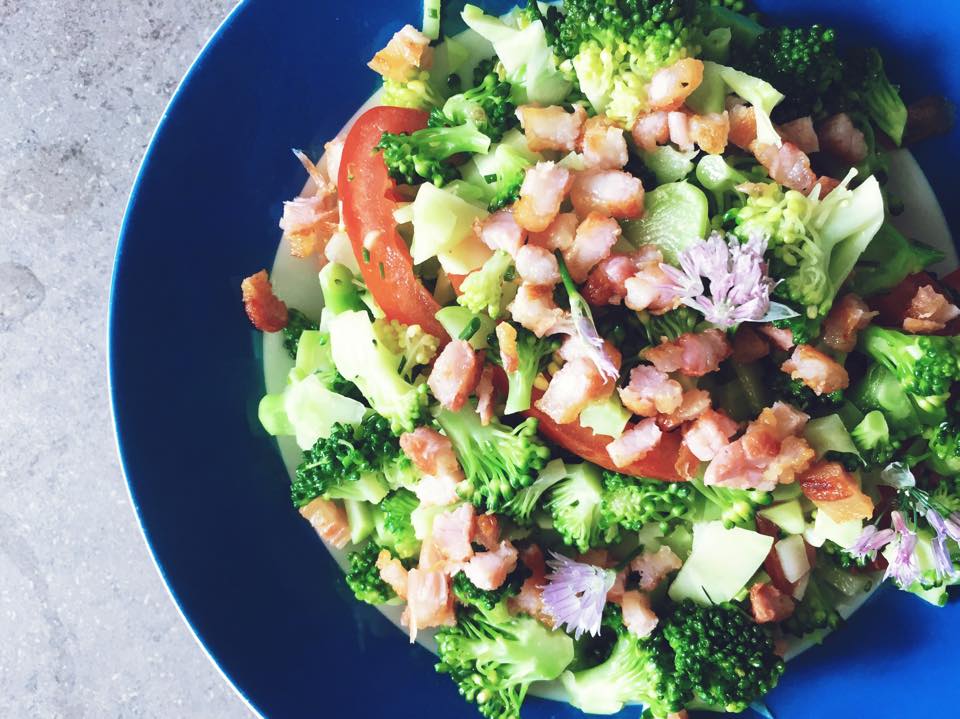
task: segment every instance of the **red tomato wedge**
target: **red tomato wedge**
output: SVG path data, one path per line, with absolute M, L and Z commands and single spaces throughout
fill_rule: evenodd
M 441 307 L 415 274 L 408 247 L 397 231 L 393 213 L 398 207 L 394 180 L 389 176 L 381 156 L 374 150 L 384 132 L 409 133 L 426 127 L 428 116 L 425 112 L 404 108 L 380 106 L 366 111 L 355 123 L 346 137 L 339 173 L 338 188 L 342 204 L 343 219 L 366 285 L 387 317 L 408 325 L 418 324 L 427 332 L 445 341 L 450 338 L 434 316 Z
M 386 316 L 408 325 L 419 324 L 424 330 L 446 342 L 450 339 L 434 315 L 441 308 L 415 274 L 409 249 L 397 230 L 393 214 L 398 205 L 394 182 L 388 173 L 381 157 L 374 149 L 384 132 L 409 133 L 426 127 L 428 115 L 421 111 L 380 105 L 369 110 L 359 117 L 346 137 L 338 181 L 344 223 L 367 286 Z M 677 432 L 665 433 L 658 448 L 645 458 L 625 468 L 615 468 L 605 448 L 612 438 L 597 435 L 577 423 L 558 425 L 534 407 L 525 414 L 539 419 L 539 431 L 547 438 L 569 451 L 602 467 L 629 475 L 681 482 L 676 466 L 681 438 Z M 463 277 L 450 276 L 451 284 L 457 289 Z M 505 384 L 505 376 L 498 372 L 501 381 Z M 534 400 L 542 393 L 535 392 Z

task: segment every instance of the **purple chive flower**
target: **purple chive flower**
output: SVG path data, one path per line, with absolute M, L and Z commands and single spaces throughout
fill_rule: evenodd
M 954 541 L 960 544 L 960 513 L 954 512 L 944 519 L 944 532 Z
M 881 550 L 895 538 L 896 534 L 892 529 L 879 530 L 875 525 L 867 525 L 860 536 L 848 551 L 853 556 L 858 559 L 873 558 L 877 551 Z
M 936 509 L 929 508 L 926 514 L 927 521 L 934 530 L 936 534 L 931 543 L 935 570 L 938 578 L 951 577 L 956 574 L 947 546 L 948 533 L 946 521 Z
M 746 321 L 767 321 L 772 308 L 778 319 L 796 314 L 770 301 L 770 294 L 777 283 L 767 275 L 767 266 L 763 258 L 767 248 L 767 239 L 761 235 L 754 236 L 744 243 L 732 236 L 725 240 L 721 233 L 715 232 L 707 238 L 699 241 L 680 253 L 680 269 L 661 263 L 661 268 L 670 280 L 668 287 L 686 305 L 702 313 L 707 321 L 720 328 L 729 328 Z M 709 280 L 709 295 L 705 287 L 704 279 Z
M 578 562 L 552 552 L 553 559 L 547 561 L 551 571 L 541 595 L 545 611 L 553 618 L 559 628 L 565 625 L 568 631 L 573 631 L 576 640 L 585 632 L 595 637 L 599 632 L 607 593 L 613 585 L 616 576 L 613 571 L 592 565 Z
M 914 583 L 920 576 L 920 571 L 915 553 L 917 541 L 917 535 L 907 525 L 900 511 L 894 511 L 890 514 L 896 536 L 893 540 L 892 545 L 895 549 L 883 579 L 893 577 L 900 586 L 905 589 Z

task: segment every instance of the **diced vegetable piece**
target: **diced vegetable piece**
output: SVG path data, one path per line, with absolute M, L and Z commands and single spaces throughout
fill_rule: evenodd
M 632 415 L 623 405 L 616 393 L 615 393 L 603 399 L 592 402 L 581 411 L 579 418 L 581 426 L 592 429 L 595 434 L 609 436 L 615 439 L 622 435 Z
M 805 522 L 802 507 L 799 499 L 792 499 L 760 510 L 759 514 L 774 523 L 786 533 L 792 535 L 798 535 L 803 533 L 805 526 Z
M 467 340 L 473 348 L 477 350 L 485 349 L 489 346 L 488 337 L 495 329 L 496 321 L 485 313 L 475 314 L 463 306 L 447 306 L 438 311 L 436 315 L 437 319 L 452 338 L 458 338 Z M 462 333 L 472 324 L 477 328 L 470 337 L 461 337 Z
M 475 220 L 485 218 L 488 214 L 486 210 L 430 183 L 424 183 L 420 187 L 413 205 L 413 220 L 414 232 L 411 253 L 414 264 L 419 264 L 436 255 L 449 252 L 470 237 L 474 237 L 473 224 Z
M 706 237 L 709 225 L 709 215 L 707 198 L 701 190 L 685 181 L 659 186 L 645 196 L 645 215 L 641 219 L 625 223 L 625 235 L 634 245 L 653 244 L 660 248 L 666 261 L 676 263 L 680 253 L 696 240 Z
M 813 526 L 804 531 L 804 536 L 808 543 L 816 547 L 821 547 L 828 539 L 843 548 L 850 548 L 862 533 L 863 521 L 859 519 L 853 519 L 838 523 L 833 520 L 828 512 L 822 510 L 817 512 Z
M 318 439 L 329 436 L 330 431 L 335 423 L 357 424 L 361 421 L 367 409 L 362 403 L 332 392 L 325 387 L 317 375 L 311 375 L 287 387 L 284 393 L 284 408 L 290 424 L 294 430 L 298 446 L 305 450 L 310 449 Z
M 793 583 L 798 581 L 810 571 L 810 565 L 804 542 L 803 537 L 798 535 L 792 535 L 777 542 L 774 547 L 785 577 L 788 582 Z

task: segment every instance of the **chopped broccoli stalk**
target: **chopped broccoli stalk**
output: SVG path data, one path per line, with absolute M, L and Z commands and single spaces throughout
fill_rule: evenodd
M 704 484 L 699 480 L 694 480 L 689 483 L 706 499 L 707 505 L 703 513 L 705 519 L 719 519 L 727 530 L 735 526 L 749 527 L 754 524 L 756 512 L 762 507 L 770 505 L 774 499 L 770 493 L 757 490 L 750 490 L 732 489 Z
M 522 525 L 530 525 L 533 512 L 540 506 L 541 500 L 550 489 L 567 475 L 567 470 L 562 460 L 557 459 L 549 462 L 540 472 L 534 482 L 519 491 L 504 505 L 502 512 Z
M 909 397 L 895 376 L 883 364 L 875 363 L 870 365 L 860 382 L 848 393 L 851 400 L 855 406 L 865 413 L 875 410 L 881 411 L 891 429 L 903 436 L 909 436 L 919 433 L 917 412 Z
M 396 595 L 392 589 L 381 577 L 376 564 L 381 548 L 371 541 L 358 550 L 348 555 L 349 568 L 346 574 L 346 582 L 358 600 L 370 604 L 376 605 L 383 604 L 393 599 Z
M 900 447 L 900 442 L 892 437 L 884 414 L 878 410 L 872 410 L 865 415 L 863 419 L 850 433 L 865 462 L 870 466 L 884 466 L 890 462 Z
M 332 261 L 322 269 L 319 274 L 320 285 L 324 300 L 324 307 L 329 309 L 334 315 L 346 311 L 366 311 L 366 306 L 361 297 L 360 291 L 354 280 L 354 274 L 344 265 Z
M 401 459 L 399 441 L 391 430 L 389 420 L 372 413 L 357 426 L 336 423 L 328 437 L 319 439 L 311 449 L 304 453 L 304 460 L 298 467 L 291 485 L 291 496 L 295 506 L 302 507 L 317 497 L 357 499 L 377 503 L 387 494 L 388 487 L 382 475 L 382 468 Z
M 582 553 L 593 547 L 602 546 L 614 540 L 618 534 L 618 526 L 604 526 L 602 519 L 602 505 L 604 493 L 601 468 L 589 463 L 582 463 L 567 467 L 567 474 L 553 486 L 546 506 L 553 518 L 554 528 L 561 536 L 564 542 L 576 548 Z
M 604 471 L 600 521 L 603 528 L 620 527 L 628 531 L 637 532 L 650 523 L 658 525 L 662 534 L 667 535 L 676 523 L 689 520 L 696 507 L 698 493 L 688 482 L 668 482 L 630 477 L 617 473 Z
M 476 604 L 459 612 L 457 626 L 441 629 L 436 636 L 439 659 L 437 671 L 451 676 L 465 699 L 476 704 L 481 714 L 489 719 L 519 719 L 521 706 L 531 682 L 555 680 L 574 659 L 573 639 L 561 632 L 549 630 L 537 620 L 525 615 L 509 615 L 504 601 L 489 609 Z
M 847 102 L 862 107 L 873 123 L 899 146 L 902 141 L 908 114 L 907 109 L 897 89 L 889 80 L 884 69 L 882 57 L 876 48 L 853 50 L 848 59 L 845 87 L 847 96 Z
M 467 403 L 459 412 L 441 410 L 436 420 L 451 441 L 465 475 L 465 481 L 458 486 L 459 495 L 473 504 L 492 512 L 498 511 L 521 489 L 531 484 L 534 476 L 544 465 L 549 457 L 549 451 L 537 438 L 537 420 L 529 417 L 513 429 L 495 420 L 483 426 L 473 403 Z
M 297 355 L 297 350 L 302 333 L 306 330 L 317 330 L 319 325 L 300 311 L 292 307 L 288 309 L 288 321 L 286 326 L 282 329 L 283 337 L 283 345 L 292 359 L 296 359 Z
M 531 405 L 533 384 L 545 361 L 558 349 L 560 342 L 556 337 L 547 336 L 540 338 L 523 328 L 518 328 L 516 346 L 518 362 L 516 370 L 507 373 L 508 383 L 508 393 L 504 413 L 508 415 L 527 410 Z M 502 363 L 498 343 L 494 342 L 488 353 L 489 360 L 502 367 Z M 491 335 L 492 340 L 497 336 Z
M 885 222 L 858 261 L 850 281 L 850 289 L 858 295 L 865 297 L 889 290 L 896 286 L 907 276 L 920 272 L 927 267 L 940 261 L 945 257 L 943 253 L 920 243 L 910 241 L 890 223 Z
M 928 462 L 933 470 L 939 474 L 946 476 L 955 476 L 960 475 L 960 422 L 955 416 L 941 423 L 929 433 L 928 441 L 930 452 Z
M 454 127 L 430 127 L 407 134 L 384 133 L 375 149 L 381 151 L 389 174 L 398 182 L 411 185 L 426 181 L 438 187 L 459 177 L 456 167 L 445 161 L 454 155 L 465 153 L 486 153 L 490 145 L 490 138 L 470 123 Z
M 480 269 L 469 274 L 461 283 L 460 294 L 457 299 L 459 304 L 476 314 L 483 312 L 495 319 L 499 316 L 502 309 L 505 278 L 513 263 L 512 257 L 506 252 L 498 249 L 484 264 Z
M 506 131 L 517 125 L 516 107 L 511 100 L 511 85 L 501 79 L 495 69 L 493 61 L 486 61 L 477 70 L 484 72 L 476 86 L 465 92 L 450 97 L 444 104 L 442 109 L 432 110 L 428 123 L 430 127 L 450 127 L 469 124 L 487 136 L 494 142 L 498 142 Z

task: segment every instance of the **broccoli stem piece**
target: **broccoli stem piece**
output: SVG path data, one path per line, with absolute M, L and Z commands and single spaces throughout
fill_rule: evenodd
M 400 183 L 413 185 L 427 180 L 439 187 L 457 178 L 459 174 L 454 166 L 443 161 L 455 155 L 463 153 L 486 153 L 490 145 L 490 138 L 470 123 L 455 127 L 426 128 L 409 134 L 384 133 L 375 148 L 381 152 L 389 174 Z
M 539 339 L 533 333 L 522 328 L 517 331 L 517 343 L 518 366 L 514 371 L 506 373 L 508 380 L 508 392 L 504 413 L 508 415 L 524 411 L 531 407 L 533 384 L 545 360 L 553 355 L 560 345 L 559 339 L 548 336 Z M 495 363 L 501 364 L 499 352 L 491 352 L 487 355 L 492 357 Z
M 303 313 L 295 308 L 288 307 L 288 321 L 286 326 L 282 329 L 283 337 L 283 344 L 290 357 L 295 360 L 297 356 L 297 350 L 302 333 L 307 330 L 318 330 L 318 324 L 312 320 Z
M 319 276 L 320 285 L 324 300 L 324 306 L 334 314 L 339 314 L 345 311 L 366 311 L 367 307 L 361 298 L 360 292 L 354 281 L 354 275 L 346 266 L 332 261 L 321 269 Z
M 889 463 L 899 448 L 900 443 L 892 437 L 884 414 L 878 410 L 872 410 L 866 414 L 862 420 L 850 433 L 853 440 L 868 465 L 885 465 Z
M 727 529 L 737 526 L 752 528 L 754 524 L 756 511 L 760 508 L 771 504 L 774 498 L 770 493 L 757 490 L 744 490 L 705 485 L 701 480 L 693 480 L 689 483 L 706 499 L 708 505 L 704 512 L 705 517 L 717 516 Z
M 882 57 L 876 48 L 854 50 L 849 58 L 850 75 L 847 79 L 851 94 L 859 100 L 875 125 L 884 132 L 899 146 L 902 142 L 908 115 L 907 109 L 896 88 L 889 80 L 884 69 Z

